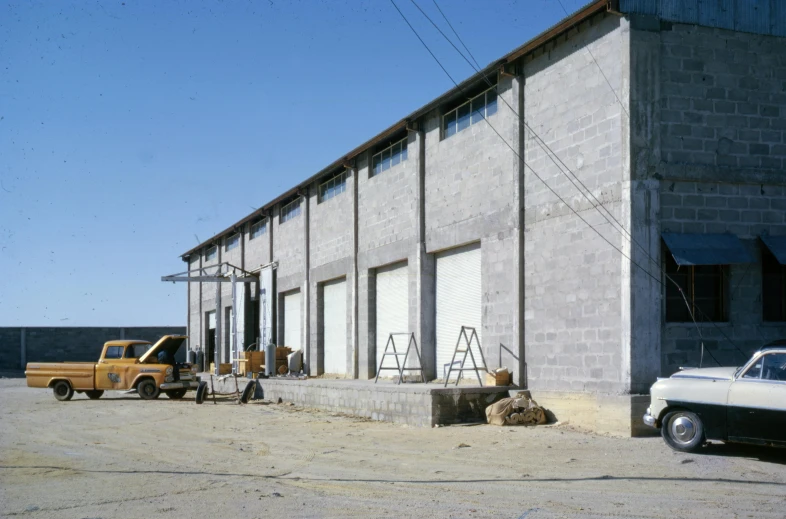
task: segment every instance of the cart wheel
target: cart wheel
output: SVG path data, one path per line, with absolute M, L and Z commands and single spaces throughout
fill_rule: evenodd
M 207 382 L 200 382 L 196 391 L 195 404 L 202 404 L 204 400 L 207 395 Z
M 251 398 L 255 392 L 256 384 L 254 381 L 249 381 L 243 391 L 241 398 L 241 403 L 246 404 Z

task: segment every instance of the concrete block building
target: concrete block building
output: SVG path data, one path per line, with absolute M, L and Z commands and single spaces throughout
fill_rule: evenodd
M 277 344 L 303 349 L 309 375 L 335 374 L 348 378 L 374 378 L 389 332 L 413 332 L 421 347 L 427 378 L 444 378 L 462 325 L 476 328 L 488 368 L 504 366 L 513 371 L 513 381 L 564 418 L 597 430 L 630 431 L 654 379 L 699 362 L 704 344 L 704 365 L 737 363 L 767 340 L 786 337 L 786 6 L 777 0 L 742 1 L 597 0 L 354 149 L 239 222 L 182 255 L 192 271 L 224 261 L 251 272 L 265 264 L 276 263 L 273 334 Z M 229 320 L 228 307 L 215 309 L 215 287 L 189 283 L 188 325 L 192 348 L 206 349 L 212 341 L 226 353 L 228 337 L 210 338 L 217 318 Z M 259 334 L 258 286 L 249 282 L 244 342 L 253 342 Z

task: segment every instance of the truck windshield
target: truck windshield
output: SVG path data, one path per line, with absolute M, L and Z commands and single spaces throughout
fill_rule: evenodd
M 125 354 L 125 358 L 139 358 L 150 349 L 151 345 L 149 344 L 135 344 L 127 347 Z

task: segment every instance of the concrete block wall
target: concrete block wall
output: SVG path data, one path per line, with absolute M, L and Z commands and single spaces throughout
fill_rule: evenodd
M 358 328 L 357 336 L 358 352 L 358 377 L 367 379 L 375 377 L 378 364 L 376 353 L 375 277 L 377 268 L 395 263 L 406 262 L 417 253 L 419 240 L 419 215 L 421 198 L 419 194 L 422 137 L 416 132 L 408 132 L 407 137 L 408 159 L 376 175 L 371 175 L 371 160 L 374 150 L 359 157 L 357 161 L 357 210 Z M 423 341 L 415 316 L 419 307 L 417 293 L 416 272 L 410 271 L 410 331 L 415 332 L 420 345 Z
M 0 327 L 0 370 L 21 370 L 23 362 L 21 351 L 21 329 L 17 327 Z
M 751 353 L 769 341 L 786 337 L 786 323 L 762 322 L 762 294 L 761 254 L 763 245 L 757 238 L 763 234 L 786 236 L 786 186 L 782 185 L 679 181 L 661 181 L 661 231 L 692 233 L 732 233 L 743 240 L 756 259 L 755 264 L 730 266 L 728 285 L 729 321 L 722 323 L 699 323 L 706 348 L 724 365 L 741 365 Z M 670 375 L 683 366 L 698 366 L 700 358 L 700 341 L 699 332 L 693 323 L 664 323 L 662 346 L 662 376 Z M 704 366 L 716 365 L 705 353 Z
M 641 253 L 638 261 L 649 264 L 651 271 L 660 276 L 662 256 L 668 253 L 662 245 L 660 233 L 664 231 L 683 233 L 732 233 L 743 239 L 757 258 L 757 264 L 730 267 L 729 323 L 699 324 L 705 344 L 722 364 L 739 364 L 750 351 L 786 332 L 783 324 L 761 322 L 761 285 L 760 246 L 757 237 L 763 233 L 785 234 L 783 194 L 786 188 L 782 173 L 786 151 L 784 116 L 786 108 L 786 63 L 782 38 L 691 25 L 662 23 L 650 17 L 631 17 L 631 49 L 631 119 L 638 123 L 630 126 L 632 174 L 638 194 L 631 201 L 635 236 L 645 245 L 654 262 Z M 639 378 L 640 386 L 647 386 L 657 376 L 669 376 L 681 366 L 699 365 L 700 333 L 692 323 L 665 323 L 664 288 L 639 276 L 632 300 L 650 317 L 637 323 L 637 330 L 649 330 L 654 348 L 639 353 L 638 358 L 658 357 L 648 361 L 659 369 Z M 705 355 L 705 367 L 715 363 Z
M 305 281 L 306 276 L 305 239 L 306 222 L 307 214 L 305 197 L 301 197 L 301 214 L 283 223 L 280 220 L 280 205 L 275 208 L 273 219 L 273 261 L 278 261 L 277 277 L 278 291 L 281 292 L 300 287 Z
M 120 339 L 138 339 L 155 342 L 165 335 L 182 335 L 186 333 L 186 327 L 127 327 L 123 328 L 109 327 L 0 327 L 0 370 L 22 370 L 21 342 L 23 329 L 25 337 L 25 362 L 97 361 L 105 342 Z M 186 347 L 181 347 L 176 358 L 181 361 L 185 360 Z
M 388 384 L 375 384 L 329 380 L 283 381 L 272 379 L 263 379 L 258 381 L 260 389 L 256 394 L 270 401 L 293 402 L 304 406 L 381 421 L 428 427 L 438 424 L 450 424 L 466 422 L 479 422 L 485 420 L 485 408 L 497 400 L 508 396 L 508 390 L 496 387 L 480 388 L 446 388 L 427 386 L 421 384 L 396 386 Z
M 613 248 L 623 249 L 623 239 L 592 206 L 552 161 L 531 132 L 526 132 L 524 152 L 529 167 L 524 174 L 525 241 L 524 245 L 526 358 L 529 370 L 528 385 L 531 389 L 610 393 L 630 392 L 630 367 L 629 363 L 630 325 L 623 310 L 626 305 L 624 287 L 630 280 L 621 254 Z M 627 58 L 629 46 L 629 32 L 625 19 L 604 17 L 525 63 L 524 115 L 528 124 L 617 220 L 627 224 L 625 207 L 629 202 L 627 155 L 622 102 L 626 99 Z M 536 173 L 577 211 L 587 224 L 574 214 L 536 177 Z M 596 228 L 604 238 L 591 229 L 587 223 Z
M 355 197 L 357 174 L 351 170 L 345 170 L 346 180 L 345 191 L 325 201 L 320 201 L 319 190 L 321 181 L 315 183 L 310 187 L 309 236 L 309 280 L 311 297 L 309 303 L 310 339 L 309 339 L 311 375 L 323 374 L 325 362 L 324 356 L 323 287 L 324 282 L 341 278 L 346 281 L 347 303 L 347 346 L 346 371 L 351 377 L 354 373 L 355 324 L 354 297 L 355 226 L 356 208 Z M 343 170 L 336 170 L 325 177 L 330 177 Z
M 660 135 L 663 160 L 670 163 L 691 163 L 725 167 L 782 169 L 786 160 L 786 58 L 783 38 L 682 24 L 673 24 L 660 31 L 662 80 L 662 108 L 660 114 Z
M 244 257 L 243 262 L 246 270 L 252 270 L 257 268 L 262 265 L 268 264 L 271 260 L 270 251 L 270 232 L 271 222 L 269 218 L 264 223 L 265 232 L 259 236 L 252 238 L 250 233 L 251 227 L 254 222 L 250 222 L 245 226 L 244 233 Z
M 272 260 L 278 263 L 276 274 L 277 314 L 275 318 L 277 323 L 276 338 L 277 343 L 281 345 L 285 334 L 284 325 L 283 298 L 284 294 L 299 290 L 301 294 L 301 343 L 304 349 L 304 362 L 307 366 L 312 361 L 309 349 L 310 330 L 309 315 L 310 288 L 308 282 L 306 241 L 307 225 L 310 210 L 309 197 L 300 196 L 300 214 L 289 220 L 282 223 L 280 218 L 281 204 L 277 205 L 273 210 Z
M 519 112 L 521 91 L 519 79 L 501 75 L 497 87 L 497 113 L 447 138 L 442 138 L 441 113 L 432 114 L 425 123 L 425 154 L 426 172 L 424 185 L 425 211 L 425 251 L 429 254 L 480 241 L 481 253 L 482 326 L 480 338 L 489 367 L 496 367 L 500 362 L 511 370 L 515 381 L 520 384 L 524 383 L 521 331 L 521 286 L 517 281 L 521 269 L 519 208 L 520 162 L 513 150 L 518 150 L 520 138 L 518 117 L 514 111 Z M 429 360 L 436 354 L 434 345 L 423 343 L 423 352 Z M 422 274 L 433 283 L 433 257 Z
M 188 296 L 189 300 L 188 313 L 188 323 L 187 323 L 189 339 L 188 338 L 188 349 L 200 349 L 204 343 L 201 309 L 201 288 L 202 283 L 188 283 Z M 187 263 L 189 271 L 199 271 L 201 263 L 201 255 L 195 254 L 189 258 Z M 192 275 L 197 275 L 197 272 Z

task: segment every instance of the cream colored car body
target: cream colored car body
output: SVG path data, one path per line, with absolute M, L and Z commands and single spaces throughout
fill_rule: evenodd
M 683 370 L 667 378 L 658 380 L 651 388 L 651 404 L 644 417 L 644 422 L 652 427 L 663 428 L 664 437 L 671 446 L 677 448 L 665 437 L 670 433 L 676 437 L 688 427 L 696 426 L 706 440 L 763 444 L 786 447 L 786 345 L 782 346 L 778 342 L 778 346 L 767 347 L 758 352 L 741 368 L 725 367 Z M 682 425 L 678 424 L 670 431 L 665 421 L 670 414 L 682 410 L 688 418 Z M 692 419 L 687 412 L 699 418 L 701 424 L 691 424 Z

